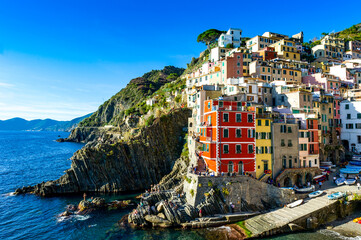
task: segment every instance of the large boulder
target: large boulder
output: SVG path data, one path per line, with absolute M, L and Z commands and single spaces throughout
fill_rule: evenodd
M 83 200 L 79 203 L 78 208 L 78 210 L 81 211 L 83 211 L 90 208 L 91 207 L 91 203 L 89 201 Z
M 104 198 L 97 197 L 92 200 L 92 204 L 96 207 L 100 208 L 105 206 L 106 202 Z
M 160 216 L 154 215 L 146 215 L 145 218 L 145 220 L 151 223 L 152 223 L 153 226 L 164 227 L 168 227 L 172 226 L 172 223 L 169 221 L 159 217 Z

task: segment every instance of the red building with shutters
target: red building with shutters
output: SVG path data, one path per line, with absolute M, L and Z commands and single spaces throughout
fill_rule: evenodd
M 202 156 L 208 168 L 218 174 L 223 173 L 234 172 L 240 174 L 255 174 L 256 169 L 255 156 L 255 107 L 249 107 L 246 102 L 236 101 L 206 100 L 204 103 L 204 113 L 202 126 L 199 129 L 199 138 L 202 145 Z
M 319 146 L 318 127 L 318 120 L 316 119 L 307 119 L 307 128 L 309 133 L 308 144 L 308 151 L 309 155 L 319 155 Z

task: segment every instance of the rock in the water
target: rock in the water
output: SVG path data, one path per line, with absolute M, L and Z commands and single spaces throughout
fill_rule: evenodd
M 78 208 L 78 210 L 81 211 L 83 211 L 91 207 L 91 203 L 89 201 L 83 200 L 79 203 Z
M 96 207 L 101 208 L 99 207 L 104 207 L 106 202 L 104 198 L 97 197 L 93 199 L 91 203 Z

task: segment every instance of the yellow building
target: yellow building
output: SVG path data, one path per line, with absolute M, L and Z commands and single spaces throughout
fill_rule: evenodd
M 298 61 L 300 61 L 300 54 L 298 50 L 294 41 L 282 39 L 282 40 L 279 41 L 271 45 L 270 46 L 270 47 L 274 47 L 278 57 L 280 58 Z
M 272 159 L 272 151 L 273 153 L 272 144 L 272 135 L 271 131 L 272 119 L 270 113 L 264 113 L 263 108 L 257 108 L 256 123 L 256 178 L 265 181 L 269 178 L 267 177 L 273 176 L 272 169 L 273 164 Z

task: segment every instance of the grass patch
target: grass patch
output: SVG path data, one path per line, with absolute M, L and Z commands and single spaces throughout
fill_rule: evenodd
M 241 222 L 237 222 L 236 224 L 243 229 L 245 234 L 248 236 L 246 237 L 250 237 L 252 236 L 252 232 L 246 228 L 245 223 L 244 221 L 239 221 Z

